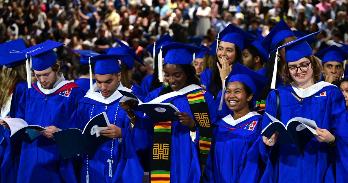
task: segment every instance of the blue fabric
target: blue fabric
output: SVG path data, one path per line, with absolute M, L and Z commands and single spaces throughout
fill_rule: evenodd
M 114 55 L 98 55 L 91 58 L 94 62 L 95 60 L 94 72 L 95 74 L 99 74 L 103 75 L 108 74 L 112 74 L 119 73 L 120 71 L 120 66 L 118 60 L 118 56 Z
M 141 83 L 141 88 L 144 94 L 145 95 L 146 95 L 151 92 L 150 90 L 152 81 L 154 76 L 153 75 L 153 74 L 149 75 L 148 75 L 144 77 Z
M 269 155 L 267 165 L 264 173 L 261 182 L 290 182 L 294 183 L 301 182 L 348 182 L 347 174 L 348 172 L 347 148 L 348 136 L 346 132 L 347 127 L 346 110 L 343 95 L 337 87 L 333 86 L 326 86 L 313 95 L 300 101 L 293 96 L 292 92 L 294 92 L 291 86 L 278 87 L 280 99 L 280 119 L 284 124 L 290 119 L 294 117 L 303 117 L 315 120 L 319 128 L 323 128 L 329 130 L 336 138 L 336 146 L 330 146 L 326 143 L 320 143 L 313 137 L 304 147 L 301 152 L 293 144 L 275 146 L 270 149 L 271 153 L 279 151 L 277 155 L 273 154 Z M 276 105 L 276 95 L 273 90 L 269 95 L 266 102 L 266 112 L 275 117 L 277 112 Z M 264 115 L 263 120 L 263 128 L 270 123 L 270 119 Z M 260 143 L 260 152 L 267 152 L 267 149 L 261 139 Z M 269 160 L 272 156 L 274 161 Z
M 74 81 L 81 89 L 84 93 L 85 95 L 87 92 L 90 88 L 90 79 L 88 78 L 79 78 Z M 95 83 L 95 80 L 93 80 L 93 83 Z
M 255 141 L 259 136 L 261 131 L 261 115 L 256 115 L 244 120 L 238 124 L 234 126 L 227 123 L 221 119 L 216 123 L 217 127 L 214 131 L 214 139 L 208 161 L 206 166 L 208 170 L 212 171 L 211 173 L 205 172 L 211 176 L 203 182 L 239 182 L 240 177 L 244 168 L 246 161 L 247 154 L 250 149 L 253 145 Z
M 200 81 L 202 86 L 208 91 L 209 91 L 209 88 L 211 83 L 212 71 L 208 68 L 206 68 L 200 75 Z
M 171 158 L 171 172 L 170 178 L 171 182 L 175 183 L 184 182 L 199 182 L 201 173 L 198 157 L 198 144 L 199 131 L 196 138 L 193 143 L 190 136 L 190 131 L 188 127 L 183 125 L 178 121 L 172 121 L 172 131 Z M 150 119 L 145 119 L 141 122 L 146 123 L 142 125 L 144 130 L 146 129 L 150 130 L 146 133 L 143 132 L 137 136 L 139 139 L 141 135 L 148 136 L 143 138 L 149 141 L 138 141 L 137 148 L 139 149 L 148 146 L 147 149 L 151 152 L 152 141 L 151 141 L 153 133 L 153 123 L 156 123 Z M 177 96 L 169 99 L 163 102 L 169 102 L 176 106 L 181 112 L 186 112 L 193 118 L 192 114 L 186 95 L 184 96 Z M 163 87 L 161 87 L 151 92 L 145 101 L 149 101 L 159 96 L 160 92 L 162 91 Z M 212 102 L 212 97 L 207 93 L 204 94 L 206 100 L 208 104 Z M 214 117 L 214 110 L 209 108 L 210 115 Z M 138 130 L 136 133 L 140 133 Z
M 114 124 L 122 129 L 122 139 L 118 138 L 113 141 L 111 139 L 100 146 L 93 157 L 88 157 L 88 162 L 86 156 L 83 159 L 81 173 L 81 182 L 86 182 L 87 164 L 88 163 L 89 181 L 90 183 L 103 182 L 107 183 L 116 182 L 141 182 L 143 175 L 143 171 L 138 159 L 132 146 L 132 137 L 129 118 L 128 118 L 126 113 L 119 104 L 119 100 L 117 100 L 108 105 L 98 102 L 88 98 L 84 98 L 79 102 L 78 112 L 79 116 L 78 120 L 79 124 L 79 128 L 83 128 L 88 121 L 96 115 L 101 113 L 106 112 L 111 124 Z M 112 177 L 109 177 L 109 164 L 106 160 L 111 159 L 111 153 L 113 161 L 112 168 Z M 113 144 L 113 150 L 111 152 L 112 142 Z
M 10 41 L 0 44 L 0 65 L 4 65 L 7 67 L 13 67 L 19 64 L 24 61 L 25 61 L 26 57 L 25 56 L 21 51 L 26 48 L 26 46 L 24 40 L 20 38 L 21 39 L 18 39 Z
M 70 160 L 62 160 L 59 156 L 57 147 L 54 140 L 41 136 L 38 139 L 31 143 L 27 143 L 23 142 L 20 158 L 17 181 L 18 183 L 41 182 L 59 183 L 60 182 L 76 182 L 73 166 Z M 26 104 L 24 111 L 17 113 L 19 118 L 23 118 L 30 125 L 39 125 L 45 127 L 53 125 L 61 129 L 76 127 L 76 112 L 78 101 L 83 95 L 82 91 L 78 88 L 74 88 L 70 90 L 66 90 L 57 94 L 45 95 L 39 92 L 33 87 L 27 91 Z M 69 95 L 66 93 L 70 91 Z
M 1 144 L 0 151 L 1 160 L 0 161 L 1 165 L 0 174 L 0 182 L 16 182 L 17 173 L 19 161 L 20 151 L 20 144 L 15 144 L 14 147 L 11 143 L 10 138 L 10 133 L 9 129 L 8 129 L 1 127 L 1 135 L 4 139 Z M 20 82 L 18 83 L 17 83 L 12 95 L 10 114 L 9 113 L 10 117 L 16 117 L 19 112 L 25 109 L 26 96 L 27 86 L 26 82 Z
M 319 51 L 316 55 L 322 60 L 322 63 L 325 63 L 331 61 L 342 63 L 346 60 L 348 54 L 347 53 L 348 51 L 344 50 L 344 48 L 335 46 L 337 45 L 333 45 L 329 47 Z

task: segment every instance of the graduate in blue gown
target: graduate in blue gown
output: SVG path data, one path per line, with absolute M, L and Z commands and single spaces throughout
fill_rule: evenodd
M 214 139 L 207 163 L 206 169 L 207 175 L 204 180 L 204 182 L 238 182 L 245 166 L 247 154 L 249 150 L 253 145 L 256 139 L 260 136 L 261 128 L 261 121 L 262 117 L 259 113 L 252 111 L 254 98 L 260 90 L 266 84 L 265 79 L 260 79 L 260 77 L 264 77 L 246 68 L 244 69 L 240 69 L 234 73 L 231 73 L 226 80 L 226 89 L 224 95 L 224 100 L 231 113 L 215 122 L 217 126 L 214 131 Z
M 84 98 L 80 101 L 78 109 L 78 116 L 79 126 L 82 130 L 86 123 L 95 116 L 103 112 L 107 114 L 110 124 L 106 129 L 101 131 L 100 134 L 111 139 L 98 147 L 94 155 L 86 155 L 83 157 L 81 173 L 81 182 L 103 182 L 107 183 L 116 182 L 141 182 L 143 177 L 143 171 L 135 152 L 131 146 L 132 142 L 131 135 L 131 122 L 126 112 L 122 107 L 120 103 L 122 95 L 118 90 L 122 90 L 131 92 L 131 90 L 121 85 L 121 80 L 120 67 L 118 61 L 119 58 L 113 55 L 100 55 L 92 58 L 95 63 L 94 71 L 96 80 L 96 83 L 92 89 L 88 91 Z
M 18 39 L 11 41 L 7 42 L 0 45 L 0 66 L 3 67 L 1 72 L 2 77 L 0 83 L 3 93 L 1 93 L 1 97 L 2 103 L 7 99 L 4 105 L 1 104 L 1 118 L 8 117 L 15 117 L 18 111 L 25 107 L 27 86 L 26 80 L 25 61 L 25 55 L 20 53 L 21 50 L 26 48 L 25 43 L 23 39 Z M 10 133 L 9 129 L 5 126 L 1 126 L 0 145 L 0 162 L 1 166 L 0 173 L 0 182 L 15 182 L 16 180 L 18 165 L 19 161 L 20 145 L 14 146 L 11 144 L 10 137 Z M 1 120 L 0 118 L 1 123 L 3 124 Z
M 194 51 L 199 48 L 179 43 L 172 43 L 163 47 L 165 55 L 163 68 L 164 74 L 164 81 L 168 83 L 168 87 L 160 87 L 150 93 L 146 101 L 154 99 L 160 99 L 160 102 L 170 103 L 177 107 L 180 112 L 175 114 L 180 119 L 177 121 L 163 122 L 156 121 L 148 117 L 141 122 L 152 127 L 150 132 L 153 140 L 150 144 L 155 148 L 159 144 L 163 144 L 157 140 L 168 140 L 167 144 L 170 144 L 169 153 L 169 157 L 156 159 L 158 151 L 150 151 L 156 153 L 152 155 L 150 178 L 152 182 L 160 181 L 169 182 L 199 182 L 201 174 L 200 164 L 199 160 L 201 152 L 205 150 L 203 146 L 199 146 L 199 142 L 203 143 L 199 138 L 203 133 L 200 129 L 201 123 L 195 120 L 193 108 L 191 108 L 192 100 L 196 101 L 193 96 L 190 104 L 188 97 L 193 95 L 207 104 L 212 104 L 212 96 L 207 93 L 199 86 L 199 82 L 195 75 L 193 66 L 191 65 Z M 158 139 L 161 134 L 156 130 L 170 130 L 168 136 Z M 213 116 L 213 110 L 207 107 L 205 113 L 209 113 L 209 116 Z M 206 123 L 207 127 L 211 128 L 211 123 Z M 159 161 L 164 162 L 159 165 L 155 163 Z M 202 121 L 209 122 L 209 118 Z M 210 146 L 210 141 L 207 145 Z M 207 150 L 209 153 L 209 146 Z
M 347 182 L 348 165 L 347 161 L 348 145 L 346 110 L 343 96 L 337 87 L 329 83 L 320 81 L 320 64 L 312 55 L 312 50 L 304 38 L 292 42 L 285 47 L 285 58 L 287 62 L 286 66 L 283 72 L 283 78 L 286 85 L 277 88 L 278 92 L 272 91 L 267 98 L 266 113 L 263 118 L 263 127 L 267 126 L 272 120 L 268 115 L 278 118 L 282 123 L 286 124 L 288 120 L 294 117 L 301 117 L 316 121 L 317 126 L 316 131 L 317 135 L 312 135 L 301 138 L 300 143 L 282 143 L 278 140 L 285 136 L 276 132 L 267 137 L 263 135 L 259 145 L 260 154 L 268 155 L 267 163 L 260 182 Z
M 348 58 L 348 54 L 347 45 L 343 45 L 340 47 L 336 46 L 335 44 L 324 49 L 318 51 L 317 56 L 321 59 L 323 68 L 323 80 L 330 83 L 335 84 L 339 84 L 337 83 L 341 80 L 344 73 L 344 61 Z
M 57 63 L 57 56 L 53 49 L 63 45 L 60 43 L 49 40 L 21 51 L 31 58 L 33 71 L 38 82 L 32 84 L 31 88 L 27 91 L 25 107 L 23 111 L 18 112 L 17 117 L 24 119 L 29 125 L 39 125 L 45 128 L 40 136 L 32 142 L 23 142 L 21 151 L 17 182 L 23 183 L 28 182 L 48 182 L 52 183 L 57 182 L 77 182 L 71 161 L 67 160 L 63 160 L 59 157 L 58 150 L 53 138 L 53 133 L 61 129 L 76 127 L 76 112 L 79 99 L 84 95 L 75 83 L 65 80 L 59 71 L 59 66 Z

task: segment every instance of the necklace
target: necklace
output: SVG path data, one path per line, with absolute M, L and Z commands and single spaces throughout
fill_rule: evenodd
M 109 164 L 109 168 L 108 175 L 111 179 L 112 175 L 112 171 L 113 157 L 113 153 L 115 138 L 113 138 L 112 141 L 110 151 L 110 157 L 111 158 L 107 159 L 107 163 Z M 89 163 L 88 154 L 86 157 L 86 183 L 89 183 Z M 117 105 L 116 111 L 114 116 L 114 120 L 112 124 L 115 124 L 116 122 L 117 117 L 119 109 L 119 102 Z M 90 114 L 90 120 L 92 117 L 94 109 L 94 105 L 93 104 Z M 105 109 L 106 112 L 108 108 L 108 107 L 106 104 Z

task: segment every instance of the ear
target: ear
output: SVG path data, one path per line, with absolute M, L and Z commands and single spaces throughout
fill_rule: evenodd
M 255 64 L 261 64 L 261 58 L 259 56 L 255 56 L 254 58 Z
M 253 94 L 252 94 L 247 97 L 247 101 L 250 102 L 252 99 L 253 98 Z

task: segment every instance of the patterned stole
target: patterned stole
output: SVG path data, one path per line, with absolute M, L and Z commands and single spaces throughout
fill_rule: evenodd
M 154 129 L 153 145 L 152 150 L 151 168 L 150 177 L 150 182 L 155 183 L 169 183 L 170 181 L 170 160 L 171 138 L 171 121 L 167 121 L 165 122 L 159 122 L 155 124 Z
M 199 157 L 201 165 L 205 165 L 207 157 L 210 150 L 212 135 L 212 129 L 210 120 L 209 115 L 209 111 L 208 106 L 205 100 L 203 90 L 197 90 L 192 92 L 187 95 L 188 103 L 189 101 L 191 112 L 193 113 L 197 126 L 198 124 L 199 136 Z

